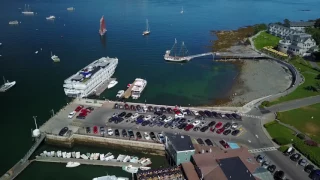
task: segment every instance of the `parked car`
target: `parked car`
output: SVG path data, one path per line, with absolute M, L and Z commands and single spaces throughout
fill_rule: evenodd
M 232 129 L 234 130 L 238 128 L 238 123 L 232 123 L 231 128 Z
M 158 119 L 162 121 L 166 119 L 166 117 L 167 116 L 163 115 Z
M 261 166 L 266 169 L 268 168 L 270 164 L 269 163 L 269 162 L 265 160 L 262 164 Z
M 69 127 L 65 127 L 61 129 L 59 133 L 59 136 L 64 136 L 69 129 L 67 128 Z
M 105 132 L 105 128 L 104 127 L 100 127 L 100 134 L 103 135 L 104 135 Z
M 208 125 L 210 127 L 214 126 L 216 123 L 215 121 L 211 121 Z
M 76 112 L 77 111 L 73 111 L 68 114 L 68 118 L 71 119 L 75 116 Z
M 197 126 L 202 122 L 198 120 L 194 121 L 193 124 L 195 126 Z
M 97 134 L 98 132 L 98 127 L 96 126 L 94 126 L 93 129 L 94 134 Z
M 209 127 L 210 126 L 205 126 L 201 128 L 200 131 L 203 132 L 207 131 Z
M 149 120 L 153 117 L 151 115 L 147 115 L 144 119 L 145 120 Z
M 268 171 L 272 173 L 276 170 L 276 166 L 274 165 L 269 165 L 267 169 Z
M 213 144 L 211 140 L 210 139 L 206 139 L 205 142 L 208 146 L 213 146 Z
M 173 118 L 170 116 L 169 116 L 165 118 L 164 121 L 164 122 L 168 122 L 172 121 Z M 163 114 L 163 116 L 164 116 L 164 115 Z
M 220 140 L 219 142 L 223 147 L 227 149 L 230 148 L 229 144 L 224 140 Z
M 230 114 L 236 119 L 239 120 L 243 119 L 241 117 L 241 116 L 235 113 Z
M 206 118 L 203 116 L 199 115 L 194 117 L 196 118 L 194 119 L 200 120 L 204 120 Z
M 223 123 L 222 125 L 222 122 L 218 122 L 215 126 L 216 129 L 217 127 L 217 129 L 221 127 L 222 127 Z
M 120 136 L 119 130 L 117 129 L 115 129 L 114 134 L 115 132 L 115 136 Z
M 233 119 L 233 116 L 232 115 L 227 113 L 227 114 L 224 115 L 229 119 Z
M 231 127 L 231 123 L 230 122 L 226 122 L 228 123 L 224 124 L 223 128 L 224 126 L 224 129 L 229 129 Z
M 172 109 L 168 107 L 167 109 L 166 109 L 168 113 L 173 113 L 173 110 Z
M 107 132 L 109 136 L 112 136 L 114 132 L 113 131 L 111 128 L 108 128 Z
M 220 134 L 226 129 L 222 128 L 221 129 L 217 129 L 216 132 L 218 134 Z
M 123 137 L 127 137 L 127 132 L 124 128 L 122 131 L 122 135 Z
M 202 145 L 203 147 L 205 145 L 204 141 L 200 138 L 197 139 L 198 144 Z
M 125 119 L 130 118 L 132 115 L 132 113 L 129 113 L 125 115 Z
M 141 106 L 139 105 L 137 105 L 136 108 L 136 110 L 140 111 L 141 110 Z
M 153 111 L 153 107 L 152 106 L 148 106 L 148 111 L 152 111 L 151 112 Z
M 292 147 L 289 147 L 285 152 L 284 154 L 287 156 L 288 156 L 292 155 L 295 151 L 296 150 Z
M 143 126 L 145 126 L 149 124 L 151 122 L 148 120 L 146 121 L 144 121 L 140 124 Z
M 207 110 L 204 111 L 204 112 L 207 117 L 212 117 L 213 116 L 211 112 Z
M 290 156 L 290 158 L 291 160 L 296 162 L 297 161 L 300 159 L 301 155 L 298 153 L 296 153 Z
M 232 132 L 230 131 L 232 130 L 228 129 L 224 131 L 223 134 L 226 135 L 230 134 Z
M 194 125 L 193 124 L 189 124 L 185 126 L 184 130 L 187 131 L 188 131 L 194 127 Z
M 164 114 L 166 112 L 166 108 L 164 107 L 160 107 L 160 112 L 161 110 Z
M 130 108 L 128 104 L 125 104 L 124 107 L 126 110 L 129 110 Z
M 130 128 L 128 131 L 128 134 L 130 138 L 134 138 L 134 134 L 132 130 Z
M 87 107 L 86 110 L 90 113 L 95 109 L 92 107 Z
M 136 109 L 134 105 L 131 105 L 130 108 L 131 110 L 135 111 Z
M 200 115 L 199 114 L 198 111 L 194 110 L 190 111 L 196 116 Z
M 144 137 L 146 140 L 150 140 L 151 139 L 149 134 L 146 132 L 144 132 Z
M 141 118 L 137 118 L 136 123 L 137 124 L 139 124 L 143 122 L 143 119 Z
M 119 106 L 116 102 L 114 105 L 114 109 L 118 109 Z
M 305 172 L 310 173 L 314 170 L 314 166 L 310 164 L 306 165 L 308 166 L 305 166 L 304 170 Z
M 126 114 L 126 112 L 123 112 L 118 115 L 120 117 L 124 117 Z
M 274 179 L 277 180 L 284 180 L 285 178 L 285 173 L 283 171 L 279 170 L 280 171 L 276 171 L 274 175 Z
M 86 127 L 86 133 L 91 133 L 91 128 L 90 127 Z
M 160 116 L 162 115 L 162 112 L 160 111 L 155 111 L 154 114 Z
M 178 125 L 178 129 L 184 129 L 187 125 L 187 123 L 180 123 L 182 124 Z
M 259 154 L 256 158 L 256 161 L 260 163 L 262 163 L 264 159 L 264 157 L 263 156 Z
M 199 115 L 201 116 L 205 116 L 205 113 L 202 111 L 198 111 Z
M 165 143 L 165 138 L 162 133 L 158 133 L 158 137 L 160 142 L 163 143 Z
M 302 158 L 303 159 L 300 159 L 298 163 L 299 163 L 299 165 L 304 167 L 307 166 L 308 163 L 306 159 Z
M 130 119 L 136 119 L 139 115 L 140 114 L 136 113 L 130 117 L 132 118 Z
M 240 130 L 234 130 L 234 132 L 233 130 L 231 134 L 234 136 L 237 136 L 240 132 Z
M 194 126 L 193 131 L 199 131 L 200 129 L 200 127 L 195 127 Z
M 141 140 L 142 136 L 140 132 L 136 132 L 136 135 L 139 140 L 140 138 Z
M 79 105 L 74 111 L 79 112 L 84 106 L 83 105 Z
M 155 136 L 154 132 L 150 132 L 150 135 L 151 139 L 155 141 L 156 140 L 156 136 Z

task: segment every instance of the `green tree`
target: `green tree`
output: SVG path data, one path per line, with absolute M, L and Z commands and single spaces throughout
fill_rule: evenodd
M 320 74 L 318 74 L 315 79 L 319 79 L 318 80 L 320 79 Z
M 320 18 L 316 20 L 315 23 L 315 28 L 320 28 Z
M 254 32 L 255 34 L 259 32 L 259 31 L 266 30 L 267 29 L 267 25 L 265 24 L 258 24 L 254 25 Z
M 288 19 L 284 19 L 284 24 L 282 24 L 286 27 L 290 27 L 290 21 Z

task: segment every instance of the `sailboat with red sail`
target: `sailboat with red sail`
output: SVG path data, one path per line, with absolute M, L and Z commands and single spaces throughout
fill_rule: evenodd
M 104 16 L 102 16 L 102 18 L 100 20 L 100 27 L 99 32 L 101 36 L 103 36 L 107 30 L 106 31 L 105 19 L 104 21 Z

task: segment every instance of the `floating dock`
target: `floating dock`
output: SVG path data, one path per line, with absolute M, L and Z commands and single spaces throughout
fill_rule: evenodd
M 96 89 L 95 94 L 96 96 L 100 96 L 100 94 L 106 90 L 109 84 L 112 80 L 116 80 L 116 78 L 111 78 L 107 80 Z
M 131 92 L 134 84 L 135 84 L 136 81 L 135 81 L 131 84 L 130 88 L 129 86 L 128 88 L 123 95 L 122 98 L 126 98 L 126 99 L 130 97 L 131 96 Z
M 90 160 L 70 158 L 49 157 L 45 157 L 37 156 L 35 160 L 35 161 L 44 162 L 49 162 L 62 163 L 75 162 L 79 162 L 80 164 L 91 165 L 108 166 L 119 167 L 131 165 L 134 167 L 139 167 L 143 165 L 136 163 L 124 162 L 106 161 L 94 160 Z

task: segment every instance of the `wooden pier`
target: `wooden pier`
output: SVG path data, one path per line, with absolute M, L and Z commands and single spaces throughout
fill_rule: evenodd
M 138 167 L 142 166 L 142 165 L 138 163 L 122 162 L 107 161 L 95 160 L 90 160 L 70 158 L 49 157 L 45 157 L 37 156 L 35 160 L 35 161 L 44 162 L 64 163 L 66 164 L 69 162 L 79 162 L 80 164 L 91 165 L 106 166 L 119 167 L 131 165 L 134 167 Z
M 133 86 L 134 85 L 136 81 L 134 81 L 131 85 L 124 93 L 122 97 L 122 98 L 126 98 L 126 99 L 130 97 L 131 95 L 131 93 Z
M 100 94 L 106 90 L 109 84 L 112 80 L 116 80 L 116 78 L 109 78 L 111 79 L 107 80 L 96 89 L 95 94 L 96 96 L 100 96 Z

